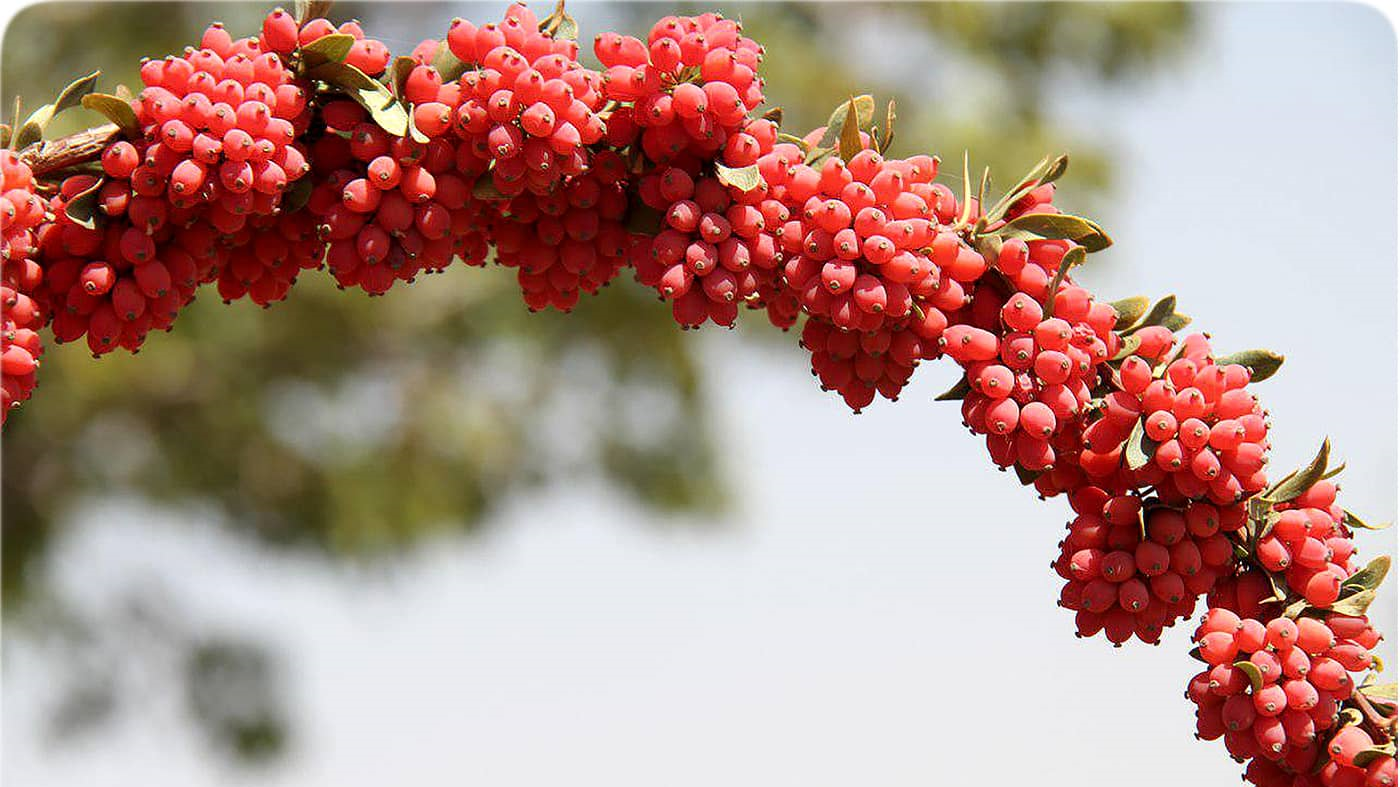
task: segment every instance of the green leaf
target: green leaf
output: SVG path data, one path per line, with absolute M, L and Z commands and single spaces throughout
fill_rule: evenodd
M 1353 530 L 1358 529 L 1381 530 L 1388 529 L 1393 524 L 1388 522 L 1373 525 L 1366 522 L 1352 512 L 1344 509 L 1344 524 Z
M 324 36 L 300 47 L 299 51 L 303 67 L 309 70 L 317 68 L 326 64 L 343 64 L 355 41 L 354 36 L 347 34 L 336 33 Z
M 1323 475 L 1320 480 L 1326 480 L 1335 477 L 1344 471 L 1346 467 L 1346 463 L 1344 462 L 1335 468 L 1331 468 L 1325 473 Z
M 1176 299 L 1174 295 L 1169 295 L 1156 302 L 1139 323 L 1134 326 L 1134 330 L 1139 330 L 1143 328 L 1161 325 L 1175 313 Z
M 104 182 L 103 178 L 98 178 L 90 187 L 75 195 L 65 204 L 65 214 L 75 223 L 88 229 L 95 229 L 97 225 L 98 207 L 98 198 L 99 192 Z
M 1249 680 L 1254 691 L 1257 692 L 1261 690 L 1264 684 L 1262 671 L 1254 663 L 1245 660 L 1235 662 L 1233 666 L 1245 673 Z
M 879 150 L 882 154 L 889 150 L 895 136 L 895 125 L 897 117 L 896 112 L 896 103 L 892 98 L 888 103 L 884 128 L 882 137 L 879 144 Z
M 972 389 L 965 376 L 959 378 L 958 382 L 951 388 L 935 397 L 934 401 L 956 401 L 963 400 Z
M 282 197 L 281 208 L 284 213 L 291 213 L 299 210 L 307 204 L 313 190 L 313 179 L 308 177 L 302 177 L 293 182 L 288 188 Z
M 1031 486 L 1046 471 L 1034 471 L 1026 469 L 1019 464 L 1014 464 L 1013 469 L 1020 483 L 1024 486 Z
M 1385 744 L 1370 747 L 1356 754 L 1353 759 L 1353 764 L 1360 768 L 1366 768 L 1373 762 L 1380 759 L 1388 757 L 1394 757 L 1396 754 L 1396 746 L 1394 742 L 1390 742 Z
M 53 104 L 52 116 L 55 116 L 71 108 L 81 105 L 83 98 L 93 92 L 101 70 L 94 72 L 71 83 L 65 87 Z
M 20 126 L 14 137 L 14 146 L 17 151 L 42 140 L 44 129 L 54 112 L 54 105 L 46 103 L 29 116 Z
M 802 138 L 782 132 L 778 132 L 777 139 L 780 143 L 786 142 L 795 145 L 805 153 L 808 149 L 808 144 Z
M 1050 318 L 1054 316 L 1054 309 L 1055 299 L 1062 283 L 1069 270 L 1083 262 L 1086 257 L 1086 252 L 1082 246 L 1075 246 L 1066 251 L 1048 287 L 1043 306 L 1044 318 Z
M 1078 243 L 1090 253 L 1105 249 L 1113 242 L 1101 227 L 1088 219 L 1068 214 L 1033 213 L 1020 216 L 1007 222 L 993 233 L 1004 238 L 1017 238 L 1027 241 L 1045 239 L 1067 239 Z
M 412 140 L 421 144 L 426 144 L 430 141 L 428 137 L 416 128 L 416 123 L 413 113 L 410 108 L 405 107 L 405 112 L 407 116 L 408 130 L 408 134 Z
M 1119 351 L 1109 360 L 1122 360 L 1133 354 L 1141 346 L 1142 338 L 1133 334 L 1122 339 L 1122 345 Z
M 1382 583 L 1391 566 L 1391 559 L 1389 555 L 1380 555 L 1373 559 L 1363 568 L 1344 581 L 1341 586 L 1341 595 L 1346 596 L 1364 590 L 1374 590 Z
M 12 135 L 12 129 L 10 125 L 6 124 L 0 124 L 0 148 L 8 148 Z
M 862 128 L 868 125 L 873 117 L 875 105 L 873 97 L 867 94 L 858 95 L 839 105 L 830 116 L 826 126 L 826 130 L 817 144 L 818 149 L 829 148 L 833 150 L 837 148 L 840 133 L 844 126 L 847 114 L 852 106 L 856 108 L 857 118 L 857 127 Z
M 715 167 L 718 180 L 723 184 L 735 187 L 744 192 L 752 191 L 763 184 L 763 180 L 758 165 L 754 164 L 738 168 L 732 168 L 716 162 Z
M 1136 325 L 1138 320 L 1145 314 L 1150 304 L 1150 300 L 1143 296 L 1135 296 L 1111 302 L 1110 305 L 1119 316 L 1113 330 L 1124 331 Z
M 854 105 L 855 100 L 853 96 L 848 103 L 848 109 L 841 128 L 838 149 L 838 153 L 843 160 L 849 161 L 862 150 L 858 112 Z
M 1385 684 L 1373 684 L 1361 687 L 1360 692 L 1369 699 L 1375 699 L 1384 701 L 1388 700 L 1391 705 L 1397 703 L 1397 684 L 1393 682 Z
M 1303 614 L 1308 609 L 1307 600 L 1299 599 L 1286 607 L 1283 612 L 1284 616 L 1295 620 Z
M 835 153 L 837 149 L 830 147 L 816 147 L 809 150 L 806 155 L 804 162 L 810 166 L 819 167 L 821 162 L 831 155 Z
M 1340 598 L 1329 607 L 1332 611 L 1345 615 L 1357 617 L 1364 615 L 1369 606 L 1377 595 L 1375 590 L 1363 590 L 1344 598 Z
M 1191 318 L 1187 316 L 1177 313 L 1173 313 L 1163 320 L 1161 324 L 1169 330 L 1174 333 L 1181 330 L 1191 323 Z
M 1262 497 L 1269 502 L 1278 503 L 1291 501 L 1306 491 L 1319 480 L 1326 470 L 1330 448 L 1330 441 L 1325 438 L 1319 450 L 1308 466 L 1292 473 L 1263 493 Z
M 439 44 L 435 53 L 432 65 L 439 73 L 444 83 L 456 81 L 466 70 L 466 64 L 456 57 L 444 39 Z
M 406 101 L 405 92 L 405 86 L 407 79 L 418 63 L 412 57 L 400 56 L 393 60 L 389 69 L 389 85 L 394 96 L 401 101 Z
M 761 119 L 770 121 L 776 125 L 781 126 L 784 114 L 782 107 L 775 106 L 767 110 L 761 115 Z
M 579 27 L 576 21 L 572 16 L 565 14 L 562 18 L 552 34 L 555 39 L 577 40 L 579 36 Z
M 1017 187 L 1007 192 L 985 215 L 988 222 L 994 222 L 1000 219 L 1010 207 L 1027 194 L 1042 185 L 1053 182 L 1063 175 L 1068 165 L 1068 156 L 1047 156 L 1019 181 Z
M 117 96 L 99 93 L 91 93 L 82 97 L 81 102 L 83 107 L 99 113 L 118 126 L 125 137 L 132 138 L 141 135 L 141 128 L 137 117 L 129 102 Z
M 328 14 L 333 0 L 295 0 L 294 11 L 299 24 L 304 24 L 312 19 L 324 17 Z
M 1259 382 L 1274 376 L 1286 358 L 1282 355 L 1265 349 L 1256 349 L 1238 352 L 1215 359 L 1216 364 L 1220 366 L 1234 364 L 1246 367 L 1251 373 L 1251 382 Z
M 313 70 L 309 75 L 353 99 L 368 111 L 373 121 L 393 136 L 407 136 L 410 132 L 410 116 L 404 107 L 384 85 L 353 66 L 343 63 L 326 63 Z
M 1145 421 L 1139 418 L 1134 425 L 1125 444 L 1123 455 L 1129 469 L 1136 470 L 1146 466 L 1151 461 L 1158 445 L 1145 434 Z

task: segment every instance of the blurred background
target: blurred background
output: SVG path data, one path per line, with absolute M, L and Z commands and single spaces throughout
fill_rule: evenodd
M 7 424 L 3 442 L 3 781 L 15 785 L 436 785 L 994 783 L 1165 785 L 1234 783 L 1239 771 L 1219 745 L 1193 741 L 1187 625 L 1171 630 L 1160 648 L 1076 640 L 1051 569 L 1068 506 L 1040 502 L 992 467 L 951 404 L 930 401 L 956 378 L 951 365 L 924 365 L 897 407 L 881 401 L 858 418 L 813 383 L 795 338 L 758 324 L 682 335 L 656 301 L 623 280 L 568 315 L 525 313 L 509 271 L 457 269 L 373 302 L 310 273 L 272 310 L 205 296 L 135 358 L 117 352 L 95 363 L 78 344 L 49 350 L 36 397 Z M 854 91 L 898 100 L 897 153 L 931 152 L 989 165 L 1002 188 L 1050 151 L 1072 156 L 1057 202 L 1100 219 L 1117 241 L 1081 274 L 1104 297 L 1173 294 L 1223 351 L 1266 346 L 1288 354 L 1282 373 L 1260 387 L 1274 417 L 1275 467 L 1306 463 L 1325 434 L 1349 467 L 1341 478 L 1348 507 L 1374 522 L 1396 519 L 1396 35 L 1379 12 L 1356 4 L 760 4 L 722 5 L 767 47 L 767 93 L 799 134 Z M 267 8 L 253 4 L 64 3 L 29 6 L 10 19 L 0 54 L 0 106 L 39 106 L 72 78 L 102 67 L 104 88 L 135 83 L 138 58 L 181 51 L 212 18 L 252 35 Z M 499 19 L 504 5 L 344 3 L 334 9 L 403 53 L 454 18 Z M 578 3 L 584 42 L 606 28 L 634 32 L 687 6 Z M 1393 579 L 1371 611 L 1398 637 Z M 1394 531 L 1360 534 L 1363 553 L 1395 552 Z M 52 128 L 58 134 L 95 121 L 77 110 Z

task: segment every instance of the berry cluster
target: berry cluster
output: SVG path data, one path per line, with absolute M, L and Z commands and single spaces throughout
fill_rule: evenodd
M 284 190 L 309 171 L 305 148 L 298 141 L 310 126 L 309 84 L 297 79 L 278 50 L 263 47 L 258 38 L 233 39 L 220 25 L 208 27 L 198 49 L 187 50 L 185 56 L 146 61 L 139 70 L 144 87 L 133 107 L 144 132 L 140 163 L 127 175 L 137 195 L 164 198 L 173 208 L 205 207 L 206 219 L 227 234 L 238 231 L 250 215 L 277 214 Z M 278 27 L 274 19 L 291 20 L 274 12 L 264 29 Z M 275 31 L 267 40 L 278 41 Z
M 711 13 L 695 17 L 667 16 L 653 25 L 646 44 L 634 37 L 609 32 L 595 38 L 594 53 L 606 69 L 602 88 L 606 98 L 623 104 L 607 118 L 606 137 L 612 146 L 622 148 L 638 142 L 647 159 L 654 163 L 690 163 L 711 160 L 728 144 L 731 136 L 745 128 L 749 112 L 764 102 L 761 79 L 756 75 L 764 50 L 754 41 L 742 35 L 740 23 Z
M 1342 584 L 1356 569 L 1351 560 L 1354 550 L 1351 534 L 1344 524 L 1344 510 L 1336 503 L 1337 487 L 1325 479 L 1313 485 L 1309 490 L 1293 500 L 1276 506 L 1278 518 L 1269 532 L 1259 539 L 1255 547 L 1255 557 L 1264 569 L 1284 576 L 1288 587 L 1313 607 L 1324 608 L 1337 601 Z
M 1339 711 L 1355 686 L 1351 674 L 1371 670 L 1374 660 L 1370 652 L 1380 638 L 1366 618 L 1333 614 L 1323 617 L 1274 617 L 1266 622 L 1215 606 L 1204 615 L 1195 635 L 1199 653 L 1208 668 L 1191 679 L 1186 695 L 1197 707 L 1197 736 L 1208 741 L 1222 738 L 1231 755 L 1242 761 L 1251 760 L 1245 777 L 1256 785 L 1395 785 L 1395 759 L 1382 757 L 1364 768 L 1354 765 L 1356 755 L 1377 743 L 1360 725 L 1341 726 Z M 1317 769 L 1319 755 L 1326 755 L 1326 764 Z
M 0 423 L 4 422 L 11 410 L 30 397 L 36 384 L 36 371 L 44 348 L 38 331 L 48 323 L 49 309 L 42 299 L 43 272 L 36 257 L 38 229 L 45 219 L 45 203 L 35 192 L 35 180 L 29 167 L 8 150 L 0 150 L 0 257 L 0 305 L 3 309 L 3 317 L 0 321 L 0 372 L 3 376 L 0 386 Z
M 1198 598 L 1212 589 L 1217 579 L 1234 571 L 1233 545 L 1227 534 L 1239 531 L 1246 519 L 1243 507 L 1218 508 L 1208 503 L 1193 502 L 1182 510 L 1151 503 L 1145 512 L 1142 499 L 1126 495 L 1112 496 L 1097 487 L 1083 487 L 1070 495 L 1077 517 L 1068 525 L 1069 535 L 1061 544 L 1061 555 L 1053 567 L 1066 581 L 1059 604 L 1076 612 L 1078 636 L 1092 636 L 1102 630 L 1110 641 L 1119 645 L 1135 635 L 1144 642 L 1157 644 L 1164 627 L 1193 614 Z

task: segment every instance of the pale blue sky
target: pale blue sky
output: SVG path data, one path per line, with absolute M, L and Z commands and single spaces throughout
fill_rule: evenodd
M 94 611 L 119 587 L 157 581 L 202 621 L 261 634 L 287 654 L 299 748 L 275 771 L 240 777 L 220 770 L 164 700 L 120 722 L 111 733 L 68 748 L 47 748 L 34 729 L 52 689 L 42 651 L 10 647 L 5 666 L 5 781 L 25 787 L 163 785 L 559 785 L 983 785 L 1237 784 L 1239 770 L 1219 745 L 1194 742 L 1191 706 L 1181 696 L 1196 663 L 1186 656 L 1189 626 L 1177 626 L 1159 649 L 1074 639 L 1071 615 L 1054 607 L 1060 582 L 1048 568 L 1066 516 L 1063 502 L 1040 503 L 988 463 L 959 424 L 955 406 L 929 402 L 956 374 L 945 366 L 923 369 L 901 403 L 851 418 L 836 398 L 817 392 L 797 349 L 755 346 L 728 332 L 701 337 L 739 510 L 718 528 L 658 528 L 618 498 L 587 487 L 517 503 L 482 540 L 436 543 L 375 577 L 256 550 L 213 527 L 128 507 L 110 508 L 56 553 L 54 578 Z M 1360 5 L 1248 4 L 1209 7 L 1199 50 L 1145 84 L 1106 95 L 1065 94 L 1058 110 L 1072 126 L 1113 144 L 1122 197 L 1101 217 L 1118 243 L 1081 277 L 1106 297 L 1172 292 L 1222 348 L 1272 347 L 1289 355 L 1281 374 L 1260 387 L 1275 420 L 1274 463 L 1286 468 L 1306 461 L 1325 433 L 1350 467 L 1342 479 L 1348 506 L 1377 520 L 1396 519 L 1396 69 L 1394 32 L 1378 13 Z M 1396 635 L 1394 581 L 1374 610 Z M 1361 536 L 1363 552 L 1395 551 L 1393 532 Z

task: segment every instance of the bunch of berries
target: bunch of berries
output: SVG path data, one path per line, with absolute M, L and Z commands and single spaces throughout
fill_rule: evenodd
M 1265 570 L 1283 575 L 1290 590 L 1303 598 L 1313 607 L 1326 608 L 1338 599 L 1342 584 L 1355 570 L 1351 560 L 1355 547 L 1350 531 L 1344 524 L 1344 510 L 1335 502 L 1338 488 L 1328 480 L 1321 480 L 1295 499 L 1275 506 L 1277 518 L 1272 527 L 1256 544 L 1255 557 Z
M 353 41 L 342 62 L 372 77 L 379 77 L 385 73 L 391 58 L 390 50 L 381 41 L 366 38 L 360 25 L 354 21 L 343 23 L 338 27 L 325 18 L 314 18 L 302 23 L 279 7 L 265 17 L 260 37 L 255 40 L 259 51 L 275 53 L 288 61 L 300 48 L 333 34 L 350 35 Z M 217 23 L 206 32 L 202 46 L 217 51 L 228 45 L 229 36 Z M 231 43 L 234 48 L 247 45 L 240 41 Z
M 524 193 L 494 207 L 488 230 L 499 264 L 516 269 L 525 302 L 533 312 L 549 307 L 568 313 L 576 304 L 582 292 L 593 294 L 615 278 L 628 261 L 633 239 L 625 227 L 628 208 L 625 172 L 620 156 L 608 150 L 595 155 L 592 168 L 586 173 L 567 177 L 553 193 L 542 195 Z
M 785 204 L 771 196 L 771 185 L 764 182 L 746 190 L 726 183 L 716 174 L 704 174 L 678 166 L 663 166 L 643 176 L 637 186 L 642 203 L 662 214 L 663 229 L 650 241 L 650 253 L 637 267 L 640 282 L 656 289 L 663 299 L 671 302 L 674 320 L 684 328 L 698 327 L 707 320 L 729 328 L 736 320 L 739 306 L 766 307 L 761 290 L 776 291 L 781 257 L 778 234 L 791 216 Z M 726 168 L 754 166 L 762 155 L 770 155 L 776 145 L 777 127 L 770 120 L 754 119 L 733 135 L 718 159 Z
M 450 139 L 439 136 L 423 143 L 389 134 L 371 120 L 363 108 L 346 98 L 327 103 L 322 113 L 327 132 L 312 145 L 311 156 L 318 180 L 306 207 L 318 220 L 319 235 L 328 242 L 327 265 L 341 287 L 359 287 L 374 295 L 386 293 L 396 281 L 411 281 L 421 271 L 434 272 L 444 269 L 459 250 L 485 257 L 485 245 L 471 235 L 480 228 L 480 205 L 470 197 L 474 173 L 462 174 L 459 165 L 476 166 Z
M 1337 785 L 1394 784 L 1394 758 L 1375 764 L 1371 773 L 1354 765 L 1354 756 L 1374 743 L 1359 726 L 1339 726 L 1340 704 L 1350 696 L 1355 683 L 1350 673 L 1369 671 L 1375 663 L 1370 651 L 1380 639 L 1366 618 L 1331 614 L 1321 619 L 1311 617 L 1258 619 L 1217 607 L 1207 612 L 1195 634 L 1199 656 L 1209 667 L 1190 680 L 1186 696 L 1197 705 L 1197 736 L 1206 740 L 1223 739 L 1231 755 L 1241 760 L 1263 760 L 1269 764 L 1251 765 L 1246 775 L 1257 785 L 1294 784 L 1292 777 L 1312 775 L 1322 749 L 1330 761 L 1310 784 Z
M 197 207 L 172 205 L 161 197 L 128 193 L 121 176 L 135 157 L 135 147 L 121 140 L 108 147 L 102 163 L 111 180 L 100 187 L 97 204 L 100 222 L 87 227 L 68 216 L 68 201 L 98 184 L 94 176 L 76 175 L 65 179 L 48 206 L 54 220 L 42 226 L 38 238 L 45 269 L 44 288 L 54 311 L 52 327 L 56 341 L 64 343 L 86 336 L 89 348 L 96 357 L 120 346 L 136 353 L 150 330 L 168 330 L 181 309 L 193 299 L 197 285 L 215 277 L 230 253 L 217 228 L 199 221 L 201 214 Z
M 602 86 L 606 98 L 623 104 L 607 118 L 606 134 L 609 144 L 620 149 L 637 143 L 648 160 L 656 164 L 675 163 L 684 165 L 698 161 L 713 160 L 729 141 L 730 136 L 744 129 L 750 111 L 763 103 L 762 80 L 756 75 L 764 50 L 753 40 L 742 36 L 740 24 L 711 13 L 694 17 L 667 16 L 652 26 L 647 43 L 633 37 L 609 32 L 595 38 L 594 53 L 606 69 Z
M 32 170 L 9 150 L 0 150 L 0 312 L 0 372 L 2 376 L 0 383 L 0 423 L 4 422 L 10 410 L 29 398 L 36 384 L 36 371 L 43 348 L 38 331 L 48 324 L 50 311 L 43 295 L 43 271 L 36 257 L 38 229 L 45 220 L 46 203 L 35 193 L 35 181 Z
M 813 355 L 813 370 L 826 389 L 835 389 L 856 412 L 871 402 L 877 392 L 892 400 L 903 388 L 918 361 L 939 356 L 949 313 L 964 307 L 966 298 L 958 279 L 968 278 L 957 260 L 959 247 L 982 260 L 939 224 L 956 216 L 956 202 L 943 185 L 933 183 L 938 162 L 929 156 L 887 160 L 872 149 L 861 150 L 846 163 L 834 155 L 815 167 L 799 159 L 769 185 L 771 196 L 786 205 L 792 217 L 779 229 L 780 248 L 784 254 L 783 283 L 810 318 L 832 329 L 825 332 L 828 345 L 835 334 L 850 333 L 850 339 L 835 340 L 859 349 L 856 354 L 825 352 L 821 342 L 803 342 Z M 760 171 L 777 169 L 770 161 L 760 160 Z M 953 260 L 944 252 L 951 242 Z
M 477 157 L 490 165 L 492 183 L 501 194 L 512 196 L 528 191 L 539 196 L 551 194 L 567 177 L 582 175 L 590 165 L 587 147 L 602 141 L 607 127 L 599 112 L 605 102 L 600 74 L 579 64 L 577 43 L 540 32 L 538 19 L 522 4 L 513 4 L 502 21 L 477 27 L 461 19 L 454 20 L 446 38 L 449 49 L 463 63 L 475 67 L 462 76 L 457 87 L 459 102 L 445 102 L 433 95 L 441 78 L 431 66 L 421 65 L 410 74 L 405 95 L 415 106 L 415 122 L 429 137 L 446 120 Z
M 1234 572 L 1233 546 L 1226 534 L 1238 530 L 1246 521 L 1243 507 L 1219 509 L 1209 503 L 1192 503 L 1183 510 L 1156 505 L 1128 495 L 1112 496 L 1097 487 L 1084 487 L 1071 495 L 1071 503 L 1078 516 L 1068 525 L 1069 535 L 1061 544 L 1061 554 L 1053 567 L 1066 581 L 1059 604 L 1076 612 L 1078 636 L 1092 636 L 1101 630 L 1117 646 L 1135 635 L 1142 641 L 1157 645 L 1163 628 L 1193 614 L 1198 598 L 1209 591 L 1219 578 Z
M 300 210 L 269 216 L 254 216 L 242 229 L 224 241 L 238 253 L 230 254 L 227 265 L 223 266 L 217 279 L 218 292 L 226 303 L 246 296 L 260 306 L 266 307 L 285 298 L 302 270 L 322 268 L 327 244 L 318 237 L 316 220 L 308 211 Z
M 143 129 L 139 165 L 127 176 L 136 195 L 165 198 L 178 208 L 206 207 L 208 220 L 226 234 L 238 231 L 250 215 L 274 215 L 288 186 L 309 172 L 306 151 L 299 141 L 310 124 L 309 83 L 297 79 L 279 51 L 264 48 L 257 37 L 234 40 L 221 26 L 207 28 L 198 50 L 190 48 L 184 56 L 145 61 L 140 72 L 144 88 L 132 106 Z

